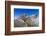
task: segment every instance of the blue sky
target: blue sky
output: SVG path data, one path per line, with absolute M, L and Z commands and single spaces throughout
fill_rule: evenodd
M 14 8 L 14 16 L 21 16 L 19 15 L 26 13 L 24 14 L 28 14 L 28 16 L 31 16 L 32 14 L 37 15 L 39 15 L 39 9 L 28 9 L 18 8 Z

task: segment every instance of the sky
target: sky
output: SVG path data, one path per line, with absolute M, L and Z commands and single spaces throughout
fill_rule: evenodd
M 39 15 L 39 9 L 28 9 L 18 8 L 14 8 L 14 16 L 19 16 L 25 13 L 26 14 L 28 14 L 28 16 L 31 16 L 32 14 L 37 15 Z

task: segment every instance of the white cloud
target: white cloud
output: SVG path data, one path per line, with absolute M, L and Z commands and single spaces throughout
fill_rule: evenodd
M 14 19 L 17 19 L 18 17 L 19 16 L 15 16 Z

